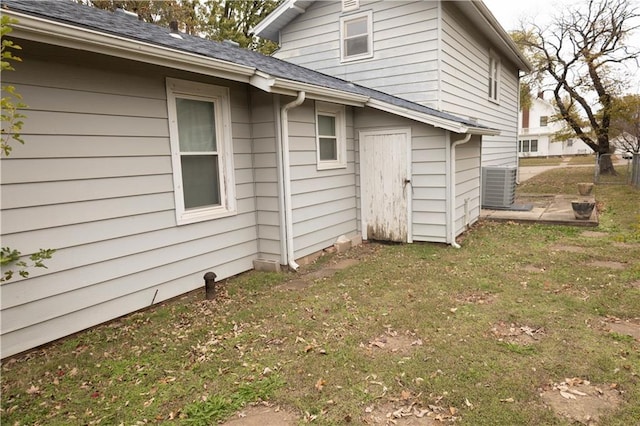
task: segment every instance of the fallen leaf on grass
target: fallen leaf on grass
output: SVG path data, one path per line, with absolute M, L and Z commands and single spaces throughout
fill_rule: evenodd
M 500 399 L 500 402 L 504 402 L 511 403 L 515 402 L 514 398 L 507 398 L 505 399 Z
M 322 391 L 322 390 L 326 383 L 324 379 L 321 378 L 316 382 L 315 387 L 318 391 Z
M 40 388 L 36 386 L 32 385 L 31 386 L 29 389 L 27 389 L 26 393 L 30 395 L 39 394 L 40 392 Z

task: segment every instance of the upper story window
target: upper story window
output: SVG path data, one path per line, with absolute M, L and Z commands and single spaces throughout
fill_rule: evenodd
M 317 168 L 320 170 L 346 167 L 346 132 L 345 109 L 343 105 L 332 104 L 320 102 L 316 102 Z
M 359 0 L 342 0 L 342 11 L 345 12 L 351 11 L 359 9 Z
M 236 207 L 234 189 L 234 176 L 229 93 L 228 88 L 181 80 L 167 78 L 167 94 L 170 140 L 172 157 L 176 218 L 178 224 L 191 223 L 235 214 Z
M 341 61 L 348 61 L 371 58 L 373 56 L 372 15 L 371 11 L 364 12 L 346 16 L 340 18 L 341 57 Z
M 489 61 L 488 91 L 488 97 L 491 101 L 498 102 L 499 100 L 500 78 L 500 59 L 490 52 Z
M 540 127 L 546 127 L 548 124 L 548 116 L 540 116 L 540 122 L 539 120 Z

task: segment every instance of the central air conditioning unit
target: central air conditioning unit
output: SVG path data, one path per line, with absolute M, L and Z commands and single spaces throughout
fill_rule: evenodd
M 490 209 L 504 209 L 508 208 L 514 204 L 515 200 L 516 181 L 517 169 L 515 166 L 491 166 L 482 168 L 482 207 Z

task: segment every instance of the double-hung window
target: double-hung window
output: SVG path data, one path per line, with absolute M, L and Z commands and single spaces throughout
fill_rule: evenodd
M 532 140 L 520 140 L 519 148 L 519 152 L 526 153 L 533 152 L 537 152 L 538 150 L 538 140 L 534 139 Z
M 490 52 L 489 59 L 489 64 L 488 87 L 488 99 L 494 102 L 499 102 L 500 78 L 500 61 L 497 56 Z
M 178 224 L 191 223 L 235 214 L 235 205 L 229 93 L 227 88 L 200 83 L 167 78 L 167 94 L 170 138 L 172 158 L 176 216 Z
M 316 128 L 317 160 L 317 167 L 319 170 L 346 167 L 346 138 L 345 109 L 343 105 L 332 104 L 320 102 L 316 102 Z
M 539 121 L 540 127 L 544 127 L 548 126 L 548 116 L 540 116 L 540 120 Z
M 371 58 L 373 54 L 372 11 L 366 11 L 364 12 L 340 17 L 341 58 L 343 62 L 348 61 Z

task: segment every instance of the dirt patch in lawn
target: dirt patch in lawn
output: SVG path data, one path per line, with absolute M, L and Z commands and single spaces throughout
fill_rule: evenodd
M 365 349 L 368 353 L 373 354 L 377 352 L 382 352 L 404 354 L 410 352 L 414 347 L 423 345 L 423 341 L 413 333 L 407 331 L 403 334 L 397 332 L 389 329 L 383 334 L 374 338 L 365 344 L 361 342 L 360 347 Z
M 551 385 L 546 389 L 540 395 L 545 404 L 551 408 L 557 415 L 578 423 L 585 425 L 596 425 L 603 414 L 614 410 L 622 403 L 622 397 L 614 384 L 610 385 L 601 385 L 591 384 L 589 381 L 576 378 L 566 379 L 562 382 Z
M 633 288 L 640 289 L 640 280 L 636 281 L 635 281 L 631 283 L 630 282 L 630 286 Z
M 633 319 L 635 320 L 626 319 L 626 320 L 618 318 L 612 317 L 608 317 L 602 321 L 602 328 L 607 331 L 611 333 L 616 333 L 622 335 L 631 336 L 636 340 L 640 341 L 640 319 Z
M 367 406 L 362 417 L 362 423 L 372 425 L 387 425 L 426 426 L 439 425 L 443 423 L 455 422 L 459 416 L 457 408 L 452 407 L 445 408 L 439 405 L 440 398 L 436 398 L 433 404 L 425 404 L 421 398 L 422 394 L 415 395 L 411 392 L 407 390 L 403 390 L 398 397 L 388 397 L 381 399 L 378 403 Z
M 290 413 L 277 407 L 257 406 L 249 406 L 236 414 L 236 417 L 222 424 L 224 425 L 235 426 L 253 426 L 276 425 L 291 426 L 299 424 L 297 417 Z
M 554 245 L 549 248 L 553 251 L 560 251 L 572 253 L 585 253 L 586 249 L 583 247 L 578 246 L 562 245 Z
M 533 265 L 523 265 L 519 268 L 523 271 L 533 273 L 543 273 L 545 272 L 545 268 L 543 268 Z
M 532 344 L 540 340 L 545 334 L 545 330 L 540 327 L 534 327 L 526 325 L 522 325 L 511 323 L 500 322 L 493 325 L 491 332 L 500 342 L 512 343 L 522 345 L 527 345 Z
M 607 237 L 609 234 L 607 232 L 597 231 L 583 231 L 581 234 L 582 236 L 594 238 L 600 238 Z
M 488 293 L 484 292 L 482 293 L 470 293 L 466 294 L 458 295 L 455 300 L 459 303 L 476 304 L 492 304 L 495 300 L 495 295 Z
M 586 264 L 586 265 L 590 267 L 595 267 L 611 269 L 616 269 L 618 270 L 625 269 L 627 265 L 624 263 L 612 261 L 593 261 Z

